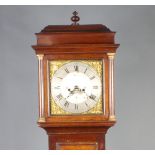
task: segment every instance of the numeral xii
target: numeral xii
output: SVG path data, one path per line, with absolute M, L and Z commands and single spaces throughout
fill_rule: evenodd
M 77 65 L 75 66 L 74 67 L 75 71 L 79 72 L 77 71 L 79 71 L 79 67 Z

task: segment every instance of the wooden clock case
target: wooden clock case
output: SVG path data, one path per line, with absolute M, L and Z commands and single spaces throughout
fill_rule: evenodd
M 116 32 L 113 32 L 105 26 L 100 24 L 96 24 L 94 25 L 50 25 L 44 28 L 40 33 L 36 33 L 37 39 L 37 45 L 32 46 L 36 53 L 38 57 L 39 79 L 39 118 L 38 123 L 40 127 L 45 129 L 48 135 L 49 143 L 49 149 L 54 150 L 64 150 L 62 149 L 71 150 L 96 150 L 100 150 L 105 149 L 105 135 L 108 129 L 116 123 L 115 115 L 113 81 L 113 74 L 114 56 L 119 45 L 115 44 L 114 37 Z M 104 60 L 105 70 L 105 74 L 104 103 L 103 102 L 104 107 L 103 114 L 95 115 L 72 115 L 56 116 L 50 114 L 49 89 L 49 78 L 48 61 L 53 60 L 83 60 L 91 59 L 95 59 Z

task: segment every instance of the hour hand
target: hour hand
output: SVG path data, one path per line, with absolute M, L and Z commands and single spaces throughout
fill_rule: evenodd
M 74 90 L 68 89 L 68 90 L 72 95 L 74 92 Z
M 74 93 L 70 93 L 66 98 L 66 99 L 74 95 Z

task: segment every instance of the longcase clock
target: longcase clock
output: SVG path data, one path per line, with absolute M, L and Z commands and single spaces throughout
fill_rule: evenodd
M 73 24 L 69 25 L 50 25 L 44 28 L 40 33 L 36 33 L 37 39 L 37 45 L 32 46 L 35 51 L 38 58 L 39 96 L 39 118 L 38 123 L 41 128 L 45 129 L 48 135 L 49 143 L 49 149 L 54 150 L 85 150 L 100 150 L 105 149 L 105 135 L 108 129 L 115 124 L 116 120 L 115 116 L 114 93 L 114 78 L 113 74 L 114 64 L 114 56 L 119 45 L 114 42 L 115 33 L 105 26 L 100 24 L 88 25 L 79 25 L 78 22 L 80 18 L 77 16 L 77 12 L 74 12 L 72 18 Z

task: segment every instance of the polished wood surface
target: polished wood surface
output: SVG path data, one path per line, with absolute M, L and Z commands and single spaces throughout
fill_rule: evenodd
M 92 143 L 88 142 L 83 143 L 81 142 L 74 142 L 76 143 L 73 142 L 71 143 L 57 143 L 56 148 L 58 150 L 97 150 L 98 148 L 98 146 L 96 142 Z
M 108 127 L 107 128 L 103 127 L 97 127 L 99 128 L 93 127 L 69 127 L 65 128 L 61 127 L 63 128 L 46 128 L 46 130 L 49 135 L 49 149 L 60 149 L 77 150 L 75 149 L 82 150 L 101 150 L 105 149 L 105 135 L 107 131 Z
M 49 137 L 49 149 L 82 149 L 92 149 L 105 149 L 105 135 L 108 129 L 115 124 L 116 120 L 114 111 L 115 111 L 114 97 L 113 74 L 113 60 L 110 59 L 109 54 L 114 54 L 119 45 L 114 42 L 115 32 L 113 32 L 105 26 L 100 24 L 94 25 L 76 25 L 54 26 L 48 26 L 44 28 L 41 32 L 36 34 L 37 38 L 37 45 L 32 46 L 38 56 L 43 56 L 41 61 L 39 59 L 39 116 L 38 125 L 46 130 Z M 49 90 L 49 77 L 48 62 L 52 60 L 80 60 L 83 59 L 85 60 L 90 59 L 95 59 L 104 60 L 105 72 L 104 79 L 105 83 L 103 88 L 105 92 L 103 100 L 104 111 L 103 114 L 97 115 L 69 115 L 65 116 L 57 115 L 50 115 Z

